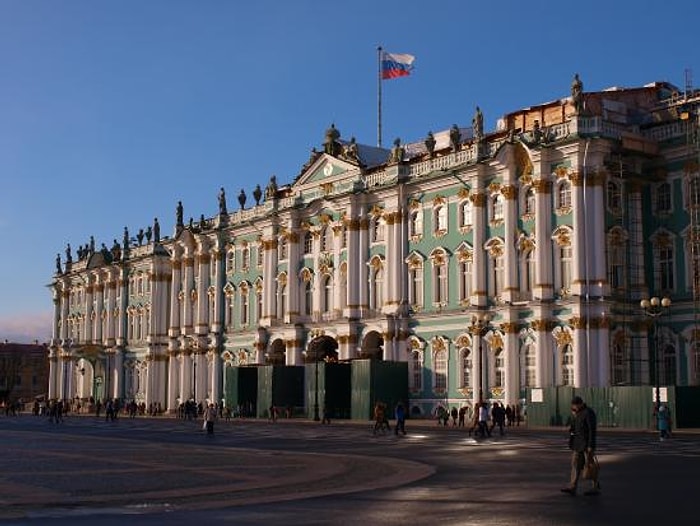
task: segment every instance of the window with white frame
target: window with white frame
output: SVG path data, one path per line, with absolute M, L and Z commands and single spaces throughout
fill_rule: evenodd
M 612 381 L 612 385 L 620 385 L 628 383 L 627 370 L 627 364 L 624 347 L 621 342 L 615 342 L 612 347 L 611 357 Z
M 433 215 L 434 233 L 437 235 L 442 235 L 448 232 L 448 210 L 446 204 L 439 204 L 434 209 Z
M 264 258 L 264 251 L 262 243 L 261 243 L 257 245 L 256 252 L 256 266 L 260 268 L 261 267 L 263 266 Z
M 626 285 L 625 281 L 626 251 L 626 247 L 622 244 L 618 243 L 612 244 L 609 245 L 609 281 L 612 288 L 617 289 L 624 288 Z
M 312 279 L 311 274 L 307 272 L 302 275 L 302 281 L 304 304 L 304 311 L 303 311 L 306 316 L 310 316 L 313 311 L 313 296 Z
M 472 387 L 472 372 L 473 364 L 471 352 L 471 349 L 467 347 L 461 349 L 460 353 L 461 357 L 461 388 L 467 388 Z
M 672 344 L 669 343 L 664 345 L 661 360 L 660 374 L 661 376 L 661 385 L 668 386 L 674 386 L 677 382 L 677 377 L 676 372 L 677 362 L 676 347 Z
M 412 237 L 418 237 L 422 236 L 423 232 L 422 212 L 417 209 L 411 211 L 410 215 L 409 226 L 409 235 Z
M 673 246 L 665 244 L 661 246 L 657 246 L 657 281 L 658 289 L 664 291 L 670 291 L 674 289 L 675 280 L 674 279 L 674 261 Z
M 535 345 L 531 343 L 526 343 L 522 349 L 522 383 L 523 387 L 536 387 L 536 352 Z
M 327 313 L 332 312 L 333 306 L 333 288 L 332 277 L 329 275 L 324 275 L 322 283 L 322 291 L 323 295 L 322 302 L 322 312 Z
M 304 255 L 308 255 L 313 253 L 313 236 L 311 232 L 307 231 L 304 234 Z
M 235 306 L 234 297 L 232 293 L 227 293 L 225 297 L 225 315 L 226 317 L 225 322 L 227 327 L 232 328 L 235 317 Z
M 460 202 L 459 207 L 459 223 L 461 228 L 465 228 L 470 227 L 473 223 L 473 202 L 468 198 Z
M 574 385 L 574 355 L 572 345 L 567 343 L 561 349 L 561 381 L 563 386 L 570 386 Z
M 524 268 L 522 274 L 521 287 L 521 291 L 524 296 L 531 299 L 536 282 L 536 252 L 534 247 L 525 253 L 524 262 Z
M 446 252 L 439 250 L 433 253 L 432 261 L 433 269 L 433 281 L 432 285 L 433 295 L 433 304 L 440 305 L 445 305 L 448 301 L 448 290 L 449 285 L 448 280 L 448 262 Z
M 409 363 L 410 367 L 410 386 L 413 391 L 421 391 L 423 387 L 423 353 L 419 350 L 412 350 Z
M 384 274 L 383 265 L 378 261 L 371 270 L 370 280 L 370 309 L 377 310 L 381 309 L 383 306 L 383 296 Z
M 494 355 L 494 387 L 504 387 L 505 383 L 505 351 L 501 348 L 495 350 Z
M 491 222 L 502 222 L 504 219 L 504 204 L 505 200 L 503 195 L 501 193 L 497 193 L 491 197 L 490 204 L 491 202 Z
M 413 264 L 409 267 L 409 303 L 414 306 L 422 307 L 423 303 L 423 265 L 421 261 L 417 263 Z
M 524 214 L 530 217 L 534 216 L 536 211 L 536 194 L 535 189 L 530 185 L 525 191 L 524 202 Z
M 246 245 L 245 244 L 241 250 L 241 270 L 245 271 L 249 269 L 250 265 L 250 250 L 248 246 Z
M 258 280 L 255 287 L 256 305 L 256 320 L 259 322 L 263 317 L 263 287 L 262 280 Z
M 276 317 L 281 320 L 284 316 L 286 310 L 287 298 L 286 275 L 283 275 L 278 278 L 277 303 L 277 312 Z
M 384 230 L 381 218 L 379 216 L 372 218 L 370 223 L 371 243 L 380 242 L 384 241 Z
M 671 186 L 669 182 L 664 182 L 659 184 L 656 188 L 656 213 L 661 214 L 667 214 L 671 212 L 672 208 L 672 199 Z
M 468 302 L 470 299 L 472 291 L 472 260 L 465 258 L 460 260 L 458 267 L 459 277 L 459 298 L 460 302 Z
M 502 242 L 497 241 L 492 243 L 488 248 L 490 272 L 490 280 L 489 287 L 491 296 L 496 297 L 500 297 L 504 288 L 505 263 L 504 252 Z
M 571 196 L 571 183 L 567 180 L 565 180 L 560 182 L 558 186 L 557 197 L 557 208 L 570 208 L 572 203 Z
M 607 186 L 607 199 L 608 207 L 611 211 L 615 212 L 619 212 L 622 210 L 622 206 L 621 185 L 614 181 L 608 181 Z
M 249 305 L 249 287 L 245 284 L 240 285 L 240 322 L 242 326 L 247 326 L 250 320 Z
M 286 260 L 288 256 L 288 244 L 286 236 L 281 236 L 278 241 L 278 260 Z
M 434 387 L 435 391 L 445 391 L 447 388 L 447 351 L 443 349 L 434 352 Z

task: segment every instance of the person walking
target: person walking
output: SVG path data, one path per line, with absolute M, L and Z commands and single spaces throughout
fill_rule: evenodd
M 397 436 L 400 430 L 404 436 L 406 435 L 405 426 L 405 420 L 406 416 L 405 409 L 402 403 L 400 401 L 396 406 L 395 411 L 396 423 L 394 431 Z
M 489 432 L 490 435 L 496 426 L 500 427 L 499 428 L 500 434 L 502 437 L 504 434 L 505 414 L 505 410 L 500 402 L 495 402 L 491 413 L 492 423 Z
M 571 477 L 569 486 L 561 488 L 561 492 L 576 496 L 579 480 L 585 467 L 592 485 L 590 490 L 584 492 L 584 496 L 594 496 L 600 494 L 600 484 L 598 480 L 598 472 L 595 454 L 597 443 L 597 420 L 595 412 L 585 404 L 581 397 L 575 396 L 572 400 L 571 405 L 572 415 L 569 438 L 569 447 L 572 451 L 571 462 Z
M 661 404 L 657 412 L 656 416 L 657 422 L 657 426 L 659 433 L 660 437 L 660 441 L 664 441 L 666 439 L 671 437 L 670 430 L 671 432 L 671 418 L 670 411 L 665 404 Z
M 217 415 L 217 411 L 213 403 L 210 403 L 208 407 L 205 410 L 203 415 L 205 424 L 206 432 L 207 436 L 214 436 L 214 424 L 216 420 Z

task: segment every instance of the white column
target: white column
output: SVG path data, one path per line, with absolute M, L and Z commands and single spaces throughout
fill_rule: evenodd
M 181 322 L 181 333 L 188 334 L 192 333 L 193 325 L 193 310 L 191 298 L 191 293 L 194 287 L 194 257 L 190 254 L 186 254 L 182 261 L 184 265 L 184 288 L 183 311 L 184 316 Z
M 287 295 L 287 303 L 285 310 L 289 322 L 294 323 L 300 315 L 300 282 L 298 270 L 301 258 L 300 249 L 301 237 L 299 233 L 299 229 L 298 222 L 290 219 L 287 236 L 287 244 L 288 272 L 286 289 Z
M 115 322 L 115 317 L 114 313 L 116 306 L 116 298 L 117 276 L 110 272 L 107 284 L 106 285 L 108 290 L 107 307 L 107 324 L 106 328 L 107 332 L 106 335 L 103 335 L 107 346 L 112 346 L 116 343 Z
M 536 257 L 536 281 L 533 291 L 535 298 L 546 299 L 552 299 L 554 291 L 554 280 L 552 264 L 551 215 L 551 183 L 545 179 L 533 180 L 533 187 L 536 193 L 535 231 L 536 241 L 535 253 Z
M 345 311 L 343 315 L 347 318 L 359 317 L 360 293 L 361 286 L 360 275 L 360 267 L 366 264 L 360 256 L 359 220 L 355 218 L 346 221 L 348 246 L 347 249 L 347 295 Z
M 214 284 L 215 288 L 214 305 L 214 320 L 210 320 L 212 333 L 220 334 L 223 330 L 224 321 L 222 318 L 222 313 L 225 302 L 223 287 L 225 282 L 223 257 L 225 257 L 225 251 L 219 246 L 217 240 L 217 245 L 213 253 L 215 269 L 215 279 Z
M 200 238 L 199 243 L 199 251 L 194 264 L 198 265 L 197 298 L 197 308 L 195 333 L 201 337 L 209 333 L 209 325 L 208 292 L 210 273 L 210 261 L 211 257 L 208 251 L 208 244 L 206 238 Z
M 580 173 L 571 177 L 573 220 L 572 224 L 573 228 L 572 251 L 572 294 L 580 296 L 585 294 L 585 282 L 586 278 L 585 271 L 587 254 L 586 237 L 586 229 L 587 227 L 585 219 L 587 213 L 592 214 L 592 210 L 586 211 L 584 204 L 583 179 L 583 175 Z
M 500 325 L 505 334 L 504 348 L 505 386 L 505 403 L 512 406 L 518 402 L 520 393 L 520 380 L 521 376 L 520 365 L 518 357 L 520 351 L 519 347 L 518 330 L 518 326 L 517 321 L 510 321 Z M 513 318 L 517 319 L 517 312 Z
M 472 333 L 472 381 L 473 390 L 472 395 L 472 400 L 474 404 L 480 402 L 480 396 L 483 386 L 482 354 L 488 351 L 482 347 L 485 343 L 478 330 L 474 330 Z
M 93 323 L 92 314 L 94 310 L 94 306 L 93 297 L 95 284 L 94 281 L 94 277 L 89 275 L 88 278 L 88 283 L 85 290 L 86 290 L 84 307 L 85 317 L 85 322 L 84 331 L 82 334 L 83 341 L 87 343 L 92 343 L 93 339 Z
M 604 186 L 605 182 L 605 172 L 599 172 L 594 179 L 591 190 L 592 198 L 592 218 L 589 214 L 589 220 L 591 227 L 586 245 L 586 249 L 591 255 L 592 277 L 590 294 L 594 296 L 603 296 L 607 280 L 607 267 L 606 263 L 607 243 L 607 238 L 605 230 L 605 220 L 606 212 Z M 605 347 L 607 349 L 607 343 Z
M 179 372 L 179 364 L 176 351 L 169 351 L 168 356 L 168 383 L 167 406 L 167 411 L 171 413 L 176 411 L 178 407 L 177 398 L 181 396 Z
M 192 355 L 188 352 L 183 352 L 180 356 L 181 365 L 180 370 L 181 375 L 180 380 L 181 387 L 180 392 L 183 400 L 188 400 L 194 396 L 192 377 Z
M 49 375 L 48 396 L 49 400 L 55 399 L 57 395 L 57 386 L 59 374 L 57 351 L 56 349 L 51 349 L 49 353 Z
M 573 348 L 574 370 L 574 387 L 584 387 L 588 386 L 588 358 L 586 348 L 587 339 L 585 318 L 581 317 L 574 317 L 571 321 L 573 328 Z
M 222 364 L 221 359 L 215 349 L 212 349 L 209 353 L 209 359 L 211 362 L 211 375 L 209 379 L 211 398 L 212 402 L 216 403 L 220 403 L 222 396 L 220 385 L 221 385 L 220 380 L 222 376 Z
M 480 306 L 487 306 L 487 290 L 486 275 L 488 267 L 486 253 L 484 249 L 486 226 L 486 193 L 475 193 L 471 195 L 473 206 L 473 220 L 474 218 L 473 239 L 472 286 L 472 296 L 471 301 L 473 305 Z M 428 279 L 426 274 L 423 279 Z M 478 398 L 478 391 L 475 396 Z
M 96 313 L 94 327 L 94 342 L 101 345 L 104 336 L 102 330 L 103 324 L 104 298 L 104 291 L 105 285 L 101 279 L 95 286 L 95 290 L 97 295 L 96 302 Z
M 502 193 L 505 198 L 505 225 L 504 284 L 503 299 L 509 303 L 518 299 L 519 290 L 518 275 L 518 256 L 516 248 L 515 240 L 517 236 L 518 212 L 518 193 L 516 185 L 510 184 L 502 188 Z
M 359 290 L 359 305 L 362 312 L 369 310 L 369 269 L 368 265 L 369 247 L 369 219 L 363 215 L 359 221 L 359 229 L 358 236 L 359 240 L 358 255 L 358 276 L 357 287 Z

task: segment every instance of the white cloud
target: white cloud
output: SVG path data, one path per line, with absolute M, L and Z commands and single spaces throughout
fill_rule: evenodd
M 30 343 L 37 339 L 41 343 L 48 341 L 51 336 L 52 312 L 42 311 L 31 313 L 24 313 L 0 317 L 0 341 L 6 340 L 17 343 Z

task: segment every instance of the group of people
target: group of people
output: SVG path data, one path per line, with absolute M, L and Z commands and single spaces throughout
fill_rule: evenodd
M 391 432 L 391 426 L 389 422 L 390 414 L 386 403 L 380 401 L 376 401 L 373 412 L 374 421 L 373 434 L 389 432 Z M 396 421 L 394 428 L 394 434 L 397 435 L 400 433 L 406 435 L 405 425 L 406 415 L 406 409 L 402 402 L 398 402 L 394 408 L 394 413 L 393 415 Z
M 521 407 L 518 403 L 513 407 L 509 405 L 505 406 L 499 402 L 493 402 L 489 413 L 489 406 L 487 402 L 480 402 L 476 404 L 473 413 L 470 407 L 464 406 L 458 409 L 453 406 L 450 411 L 441 405 L 436 410 L 437 421 L 439 425 L 448 426 L 451 419 L 452 427 L 464 427 L 468 416 L 471 420 L 472 424 L 469 430 L 469 435 L 481 436 L 482 437 L 490 436 L 495 427 L 498 426 L 500 434 L 503 435 L 505 427 L 512 426 L 519 426 L 522 420 L 522 412 Z

